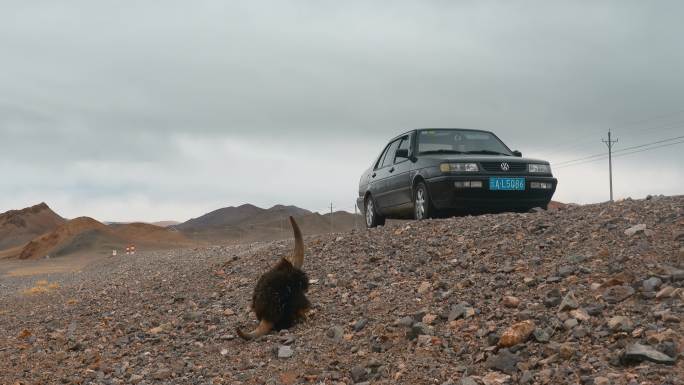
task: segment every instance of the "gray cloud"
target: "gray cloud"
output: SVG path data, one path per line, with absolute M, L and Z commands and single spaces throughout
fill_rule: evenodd
M 613 127 L 625 147 L 684 133 L 684 85 L 681 14 L 684 7 L 678 2 L 650 3 L 637 1 L 583 2 L 400 1 L 391 3 L 312 1 L 193 2 L 169 1 L 117 2 L 75 0 L 67 3 L 11 1 L 0 4 L 0 136 L 0 169 L 6 182 L 0 185 L 0 211 L 42 200 L 53 202 L 68 216 L 87 214 L 107 219 L 151 218 L 185 218 L 201 214 L 193 211 L 246 202 L 261 204 L 292 203 L 317 210 L 332 201 L 341 207 L 352 205 L 358 177 L 390 136 L 413 127 L 466 127 L 492 129 L 514 148 L 558 162 L 604 151 L 600 136 Z M 586 202 L 605 199 L 605 187 L 600 185 L 602 162 L 557 171 L 563 179 L 558 198 Z M 682 181 L 682 152 L 673 147 L 622 158 L 644 178 L 653 175 L 640 159 L 656 160 L 667 178 Z M 631 181 L 625 175 L 619 196 L 646 195 L 645 184 L 656 193 L 682 193 L 683 181 L 658 185 L 655 180 Z M 579 188 L 581 169 L 597 176 L 595 185 Z M 258 179 L 268 169 L 270 182 Z

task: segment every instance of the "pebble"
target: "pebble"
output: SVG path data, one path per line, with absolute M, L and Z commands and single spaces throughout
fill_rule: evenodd
M 289 358 L 293 356 L 294 352 L 291 346 L 287 345 L 279 345 L 277 354 L 278 358 Z
M 639 224 L 629 228 L 624 231 L 624 234 L 628 236 L 632 236 L 640 232 L 644 232 L 647 228 L 648 227 L 644 224 Z
M 504 296 L 502 300 L 502 304 L 506 307 L 511 308 L 516 308 L 520 305 L 520 301 L 521 300 L 516 297 L 512 296 Z
M 642 282 L 642 286 L 645 292 L 646 291 L 654 291 L 658 288 L 659 288 L 662 283 L 661 279 L 657 277 L 652 277 L 648 279 L 647 279 Z
M 634 328 L 632 321 L 628 318 L 624 316 L 614 316 L 608 320 L 607 324 L 610 329 L 615 332 L 631 332 Z
M 572 291 L 569 291 L 563 298 L 559 306 L 558 311 L 565 311 L 569 310 L 576 309 L 580 306 L 579 305 Z
M 353 329 L 355 332 L 359 332 L 364 329 L 368 322 L 368 320 L 364 318 L 359 320 L 353 325 Z
M 536 328 L 534 321 L 530 320 L 526 320 L 515 324 L 506 329 L 502 334 L 499 340 L 498 346 L 503 347 L 511 347 L 518 344 L 525 342 L 530 336 Z

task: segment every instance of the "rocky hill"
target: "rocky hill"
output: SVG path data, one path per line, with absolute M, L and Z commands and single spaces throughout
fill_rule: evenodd
M 287 219 L 289 215 L 297 218 L 303 231 L 308 234 L 319 234 L 331 231 L 330 217 L 332 214 L 332 232 L 348 231 L 363 224 L 361 217 L 345 212 L 338 212 L 322 215 L 294 206 L 277 205 L 267 209 L 260 208 L 250 204 L 240 206 L 223 208 L 193 219 L 173 227 L 193 239 L 216 244 L 230 244 L 274 240 L 288 238 L 290 234 Z
M 138 249 L 165 249 L 175 247 L 189 246 L 193 243 L 178 231 L 148 224 L 136 223 L 108 226 L 88 217 L 79 217 L 65 222 L 52 231 L 35 238 L 19 249 L 14 249 L 16 255 L 7 255 L 7 257 L 16 257 L 20 259 L 39 259 L 47 256 L 56 257 L 79 254 L 108 255 L 114 249 L 121 251 L 128 245 L 135 244 Z
M 20 210 L 13 210 L 0 214 L 0 250 L 8 249 L 23 245 L 38 236 L 50 231 L 52 231 L 65 222 L 65 219 L 58 215 L 53 211 L 44 202 L 40 204 Z
M 684 197 L 678 196 L 563 208 L 535 213 L 488 215 L 393 224 L 375 229 L 306 237 L 305 269 L 312 283 L 308 295 L 313 307 L 305 323 L 248 343 L 235 338 L 236 326 L 253 327 L 256 323 L 249 309 L 252 290 L 259 275 L 292 250 L 291 240 L 247 246 L 227 246 L 145 253 L 133 258 L 106 259 L 77 275 L 46 277 L 59 288 L 47 294 L 28 296 L 22 292 L 36 283 L 11 277 L 0 280 L 0 383 L 197 384 L 486 384 L 579 384 L 586 385 L 684 384 Z

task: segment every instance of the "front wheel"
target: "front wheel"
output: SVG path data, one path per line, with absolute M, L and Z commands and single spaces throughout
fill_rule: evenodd
M 421 220 L 429 218 L 432 213 L 429 195 L 425 183 L 421 182 L 417 184 L 414 194 L 414 219 Z
M 371 228 L 376 227 L 379 225 L 385 225 L 385 218 L 379 215 L 376 210 L 372 197 L 368 196 L 365 201 L 364 206 L 365 215 L 366 223 L 367 228 Z

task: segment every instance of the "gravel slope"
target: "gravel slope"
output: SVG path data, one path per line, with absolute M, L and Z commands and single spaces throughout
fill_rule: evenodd
M 305 268 L 313 282 L 308 296 L 314 306 L 306 322 L 247 344 L 234 338 L 235 327 L 256 325 L 248 307 L 257 276 L 290 251 L 289 241 L 232 247 L 215 247 L 144 254 L 100 261 L 81 273 L 48 277 L 61 287 L 35 296 L 22 293 L 43 277 L 0 279 L 0 383 L 151 384 L 292 384 L 296 383 L 451 384 L 684 384 L 684 196 L 574 207 L 538 213 L 489 215 L 397 224 L 369 231 L 307 237 Z

